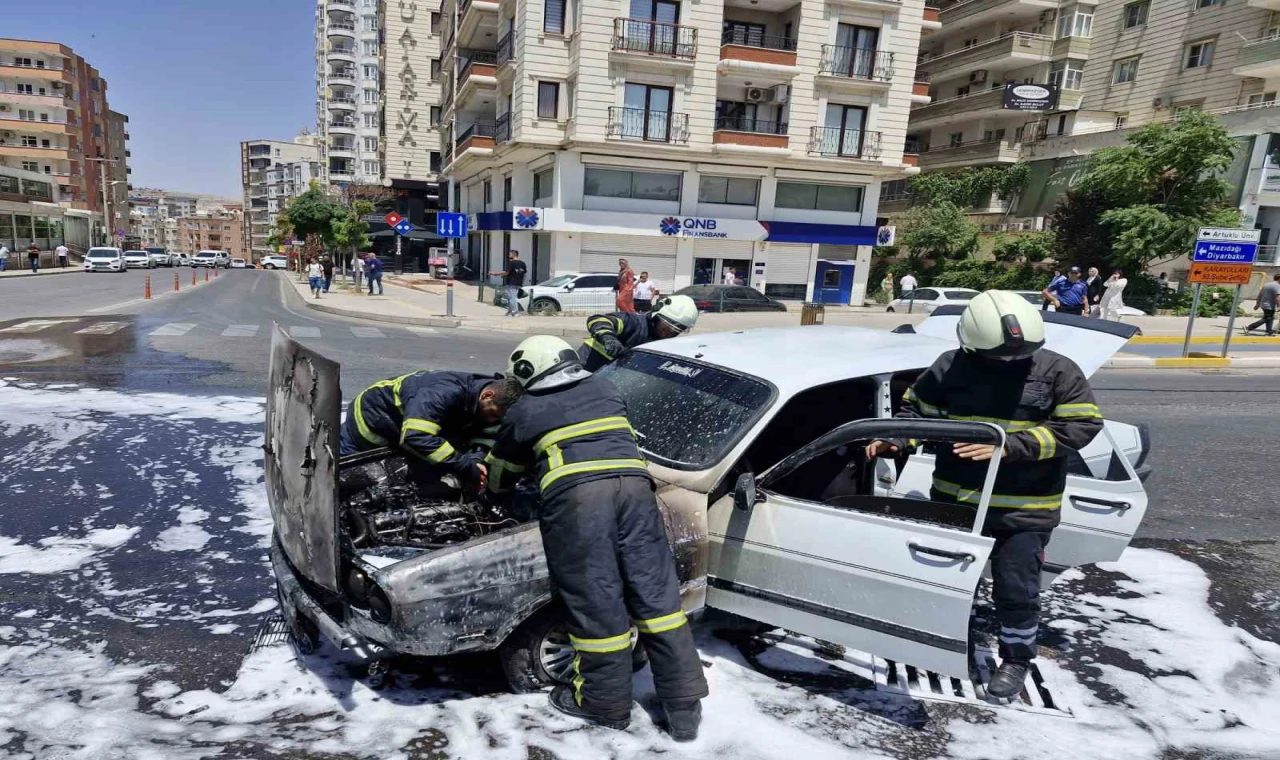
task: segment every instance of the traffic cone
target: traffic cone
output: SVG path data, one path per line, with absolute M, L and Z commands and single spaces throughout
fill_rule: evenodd
M 215 264 L 213 268 L 214 270 L 214 278 L 216 279 L 219 275 L 218 268 L 216 264 Z
M 197 285 L 197 281 L 196 274 L 194 268 L 191 270 L 192 276 L 192 280 L 191 284 L 193 287 Z
M 180 292 L 179 273 L 175 271 L 174 274 L 174 292 Z
M 146 274 L 144 281 L 144 299 L 151 299 L 152 297 L 150 274 Z
M 205 277 L 204 276 L 205 282 L 209 282 L 209 272 L 208 268 L 206 268 L 204 273 Z

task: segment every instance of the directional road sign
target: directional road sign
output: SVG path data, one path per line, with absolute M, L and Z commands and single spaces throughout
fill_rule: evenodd
M 384 221 L 391 227 L 395 227 L 402 221 L 403 217 L 395 212 L 391 212 L 384 217 Z
M 446 238 L 465 238 L 468 234 L 468 219 L 466 214 L 460 213 L 438 212 L 437 217 L 437 235 Z
M 412 223 L 405 219 L 402 219 L 392 227 L 396 233 L 402 236 L 408 235 L 414 228 Z
M 1256 230 L 1225 228 L 1201 228 L 1198 232 L 1193 255 L 1193 262 L 1187 281 L 1197 284 L 1245 284 L 1249 281 L 1256 256 L 1261 232 Z

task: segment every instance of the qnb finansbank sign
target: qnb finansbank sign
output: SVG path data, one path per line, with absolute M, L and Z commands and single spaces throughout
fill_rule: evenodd
M 545 231 L 734 240 L 843 245 L 882 246 L 893 245 L 896 236 L 894 227 L 808 223 L 594 211 L 519 207 L 510 212 L 492 212 L 472 215 L 471 229 L 475 231 Z

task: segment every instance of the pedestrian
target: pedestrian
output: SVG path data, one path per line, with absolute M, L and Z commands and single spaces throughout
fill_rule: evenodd
M 634 313 L 621 312 L 593 315 L 586 321 L 589 336 L 578 350 L 579 359 L 588 371 L 593 372 L 616 360 L 627 350 L 650 342 L 679 336 L 695 326 L 699 315 L 696 304 L 690 296 L 672 295 L 657 300 L 651 313 L 646 316 Z
M 730 267 L 725 267 L 723 273 L 723 285 L 732 286 L 737 284 L 735 271 Z
M 631 636 L 633 625 L 649 657 L 655 689 L 666 718 L 667 730 L 675 741 L 694 741 L 701 718 L 701 701 L 709 692 L 693 634 L 681 606 L 678 576 L 650 475 L 629 421 L 626 402 L 610 379 L 586 371 L 569 345 L 561 338 L 543 335 L 526 338 L 509 357 L 507 374 L 521 382 L 527 394 L 509 410 L 486 462 L 491 466 L 487 489 L 498 499 L 510 494 L 521 472 L 532 472 L 541 492 L 539 522 L 551 585 L 567 612 L 569 640 L 575 651 L 572 683 L 555 686 L 549 696 L 553 709 L 619 731 L 629 726 L 633 706 Z
M 1101 302 L 1103 295 L 1104 283 L 1100 275 L 1099 270 L 1095 267 L 1090 267 L 1087 271 L 1087 276 L 1085 280 L 1087 291 L 1088 316 L 1096 318 L 1101 316 Z
M 519 259 L 519 252 L 512 248 L 508 253 L 508 260 L 505 270 L 490 272 L 490 276 L 502 277 L 507 310 L 505 316 L 510 317 L 519 316 L 519 292 L 524 283 L 527 270 L 526 264 Z
M 899 285 L 904 298 L 910 292 L 918 288 L 918 284 L 916 278 L 909 272 L 900 278 Z
M 34 242 L 29 247 L 27 252 L 32 274 L 37 274 L 39 269 L 40 261 L 40 251 Z
M 1055 269 L 1048 287 L 1051 288 L 1055 286 L 1061 280 L 1065 279 L 1060 270 Z M 1047 297 L 1043 297 L 1041 310 L 1046 312 L 1053 303 L 1051 299 Z
M 1043 348 L 1045 331 L 1040 311 L 1013 292 L 988 290 L 969 301 L 956 330 L 961 348 L 945 352 L 906 390 L 897 417 L 981 420 L 997 424 L 1006 430 L 1005 446 L 992 489 L 999 497 L 991 500 L 982 532 L 995 540 L 990 558 L 995 612 L 998 619 L 1000 667 L 987 686 L 987 695 L 1001 702 L 1010 702 L 1021 692 L 1027 671 L 1037 653 L 1040 577 L 1044 553 L 1053 529 L 1058 525 L 1068 469 L 1068 456 L 1086 446 L 1103 429 L 1103 420 L 1086 377 L 1072 360 Z M 976 506 L 980 500 L 994 445 L 957 443 L 936 452 L 930 500 Z M 868 457 L 909 451 L 907 440 L 874 441 L 865 449 Z
M 317 261 L 315 257 L 311 257 L 307 270 L 307 274 L 310 287 L 313 297 L 318 299 L 323 288 L 323 281 L 324 273 L 322 265 Z
M 619 259 L 619 274 L 615 289 L 617 293 L 616 302 L 616 307 L 619 311 L 628 312 L 634 312 L 634 290 L 635 276 L 626 259 Z
M 10 254 L 9 248 L 4 244 L 0 242 L 0 272 L 6 271 L 8 258 Z
M 1088 287 L 1081 278 L 1081 269 L 1077 266 L 1071 266 L 1066 277 L 1057 279 L 1050 284 L 1042 293 L 1055 307 L 1059 313 L 1082 315 L 1084 311 L 1088 295 Z
M 362 282 L 365 269 L 365 253 L 362 252 L 353 257 L 351 269 L 351 275 L 355 291 L 359 295 L 362 291 Z
M 61 243 L 55 248 L 55 254 L 60 268 L 64 268 L 67 266 L 69 257 L 69 249 L 65 244 Z
M 382 263 L 376 254 L 371 253 L 366 257 L 365 278 L 367 282 L 369 295 L 374 295 L 374 286 L 377 285 L 378 295 L 383 295 L 383 290 L 382 279 L 383 267 Z
M 886 272 L 885 276 L 880 284 L 881 290 L 886 302 L 887 303 L 894 300 L 894 281 L 891 273 Z
M 324 256 L 321 263 L 323 275 L 323 292 L 327 294 L 330 290 L 334 274 L 334 267 L 331 257 Z
M 1275 274 L 1272 282 L 1265 285 L 1261 288 L 1255 303 L 1255 308 L 1262 310 L 1262 318 L 1245 328 L 1245 335 L 1260 326 L 1265 326 L 1265 335 L 1270 336 L 1274 335 L 1274 322 L 1277 308 L 1280 304 L 1280 274 Z
M 1115 269 L 1104 284 L 1105 292 L 1102 296 L 1100 304 L 1102 318 L 1114 321 L 1120 321 L 1120 310 L 1124 308 L 1124 303 L 1122 295 L 1127 284 L 1127 280 L 1122 269 Z
M 1162 288 L 1170 288 L 1174 286 L 1169 282 L 1168 277 L 1166 272 L 1160 272 L 1157 279 L 1158 285 Z
M 658 296 L 659 292 L 654 283 L 649 278 L 649 273 L 642 270 L 638 281 L 635 286 L 633 300 L 636 312 L 641 313 L 649 313 L 652 308 L 653 300 Z

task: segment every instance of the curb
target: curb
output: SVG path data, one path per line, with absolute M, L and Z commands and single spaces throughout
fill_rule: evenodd
M 27 270 L 6 270 L 6 274 L 0 275 L 0 282 L 11 279 L 20 281 L 26 277 L 33 276 L 40 277 L 45 275 L 66 274 L 83 274 L 85 273 L 82 267 L 52 268 L 44 268 L 34 275 Z M 8 272 L 20 272 L 23 274 L 8 274 Z
M 1112 358 L 1103 364 L 1103 368 L 1120 369 L 1217 369 L 1234 368 L 1275 369 L 1280 368 L 1280 357 L 1232 357 L 1228 358 L 1214 357 L 1132 357 L 1126 356 Z
M 1172 336 L 1139 336 L 1130 337 L 1129 343 L 1136 344 L 1181 345 L 1186 337 Z M 1280 349 L 1280 337 L 1272 337 L 1235 335 L 1232 339 L 1232 344 L 1261 345 L 1274 345 Z M 1224 336 L 1194 336 L 1190 339 L 1192 344 L 1207 344 L 1221 346 L 1224 341 Z

